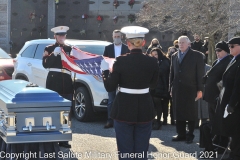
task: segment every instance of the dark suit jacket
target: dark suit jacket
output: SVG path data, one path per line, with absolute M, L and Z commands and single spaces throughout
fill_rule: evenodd
M 116 58 L 115 55 L 114 44 L 111 44 L 107 46 L 106 45 L 103 56 L 111 58 Z M 121 55 L 128 53 L 130 53 L 129 49 L 128 48 L 125 44 L 122 44 Z
M 217 60 L 213 63 L 212 67 L 206 74 L 203 79 L 204 79 L 205 83 L 204 95 L 203 99 L 208 102 L 216 104 L 216 99 L 219 95 L 220 92 L 216 84 L 222 80 L 222 76 L 227 66 L 231 60 L 231 56 L 229 55 L 223 59 L 218 63 L 217 64 Z
M 196 119 L 197 115 L 196 116 L 197 110 L 196 112 L 197 107 L 193 107 L 196 105 L 195 100 L 195 99 L 197 95 L 197 91 L 203 91 L 202 77 L 204 76 L 205 70 L 205 66 L 203 58 L 204 55 L 200 52 L 193 50 L 190 47 L 188 51 L 180 64 L 178 56 L 179 51 L 173 54 L 171 58 L 170 77 L 170 83 L 172 88 L 172 92 L 173 108 L 175 119 L 181 121 L 193 121 Z
M 121 87 L 131 89 L 138 89 L 153 88 L 157 85 L 159 68 L 156 58 L 145 56 L 140 49 L 133 49 L 129 55 L 116 57 L 116 61 L 113 66 L 113 72 L 109 74 L 109 71 L 103 71 L 104 77 L 104 86 L 108 92 L 115 91 L 118 86 Z M 131 94 L 119 92 L 114 100 L 111 112 L 111 118 L 121 121 L 126 122 L 138 123 L 143 122 L 148 122 L 154 119 L 155 115 L 154 107 L 152 99 L 150 93 L 142 94 Z

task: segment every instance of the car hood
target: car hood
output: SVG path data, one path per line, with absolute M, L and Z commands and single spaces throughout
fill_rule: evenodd
M 0 65 L 3 66 L 14 66 L 13 59 L 0 59 Z

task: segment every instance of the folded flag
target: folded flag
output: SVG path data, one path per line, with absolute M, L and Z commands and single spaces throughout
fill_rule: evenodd
M 101 73 L 101 69 L 100 67 L 102 60 L 104 60 L 109 63 L 109 69 L 111 69 L 113 64 L 115 60 L 114 58 L 110 58 L 104 57 L 100 55 L 93 54 L 86 52 L 83 51 L 75 47 L 73 47 L 72 50 L 71 55 L 69 56 L 65 53 L 63 49 L 62 50 L 61 58 L 63 67 L 73 72 L 80 74 L 88 74 L 96 76 L 100 78 L 102 77 Z

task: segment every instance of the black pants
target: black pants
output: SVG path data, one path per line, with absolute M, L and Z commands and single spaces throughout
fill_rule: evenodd
M 177 132 L 179 137 L 186 137 L 186 139 L 193 140 L 194 138 L 194 134 L 193 134 L 195 126 L 195 121 L 188 121 L 188 130 L 189 130 L 186 134 L 186 121 L 182 121 L 176 120 L 176 126 Z
M 154 104 L 157 115 L 157 121 L 160 122 L 162 114 L 163 114 L 163 120 L 166 121 L 167 121 L 168 113 L 168 107 L 169 99 L 167 98 L 163 98 L 153 97 Z
M 172 100 L 172 96 L 169 101 L 170 103 L 170 112 L 171 122 L 175 121 L 174 120 L 173 109 L 173 105 L 171 104 L 173 104 Z
M 213 120 L 215 112 L 216 106 L 216 104 L 212 103 L 208 103 L 209 119 L 210 121 L 211 126 L 213 124 Z
M 232 159 L 233 158 L 235 159 L 233 160 L 237 159 L 235 160 L 240 160 L 240 134 L 238 133 L 232 136 L 232 141 L 230 146 L 231 152 Z

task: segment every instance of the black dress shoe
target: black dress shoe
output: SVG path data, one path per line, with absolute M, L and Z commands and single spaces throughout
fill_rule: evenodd
M 171 140 L 175 142 L 180 141 L 186 141 L 186 137 L 182 137 L 178 136 L 174 138 Z
M 71 145 L 67 142 L 59 142 L 59 146 L 62 147 L 67 148 L 71 148 Z
M 109 123 L 105 123 L 107 124 L 103 127 L 106 129 L 111 128 L 113 128 L 113 124 L 108 122 Z
M 188 145 L 189 144 L 193 143 L 193 140 L 187 140 L 185 141 Z
M 192 136 L 188 136 L 186 137 L 186 141 L 184 141 L 188 144 L 189 144 L 193 143 L 194 135 Z

